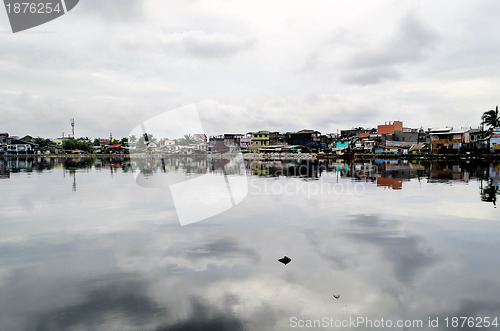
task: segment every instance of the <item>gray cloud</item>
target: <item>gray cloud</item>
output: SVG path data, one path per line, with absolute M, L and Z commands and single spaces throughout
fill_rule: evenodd
M 365 67 L 372 68 L 377 68 L 421 61 L 429 55 L 435 47 L 438 39 L 437 33 L 429 27 L 426 26 L 416 14 L 412 12 L 404 16 L 401 20 L 399 26 L 396 27 L 397 33 L 394 38 L 385 44 L 378 48 L 365 49 L 357 54 L 349 61 L 349 65 L 353 68 Z
M 408 64 L 421 62 L 429 56 L 436 47 L 436 43 L 439 39 L 437 32 L 425 24 L 415 12 L 408 12 L 400 21 L 398 25 L 393 28 L 394 35 L 384 42 L 375 46 L 363 41 L 367 36 L 351 33 L 342 29 L 335 31 L 333 35 L 320 44 L 321 45 L 307 57 L 304 67 L 307 70 L 322 70 L 335 71 L 340 73 L 339 77 L 341 81 L 347 84 L 364 85 L 377 84 L 387 80 L 397 79 L 403 76 L 403 66 Z M 342 55 L 344 59 L 340 59 Z
M 142 18 L 144 18 L 144 1 L 129 0 L 111 1 L 89 0 L 81 0 L 76 8 L 74 15 L 81 13 L 92 15 L 106 22 L 115 24 L 120 23 L 125 24 L 129 24 Z
M 162 37 L 163 43 L 163 47 L 169 52 L 173 52 L 198 58 L 222 58 L 230 56 L 250 48 L 255 44 L 255 40 L 250 38 L 240 37 L 233 35 L 216 33 L 210 34 L 203 31 L 189 31 L 187 32 L 175 33 Z
M 354 55 L 352 59 L 348 61 L 348 72 L 342 76 L 342 81 L 349 84 L 365 85 L 372 84 L 376 84 L 388 79 L 396 79 L 403 76 L 403 65 L 420 62 L 427 58 L 435 47 L 438 39 L 437 33 L 425 25 L 415 13 L 409 13 L 403 17 L 398 27 L 398 31 L 395 37 L 384 45 L 378 48 L 368 48 Z
M 331 56 L 341 52 L 344 48 L 355 48 L 360 38 L 359 34 L 342 28 L 336 28 L 331 34 L 331 35 L 319 44 L 306 58 L 302 69 L 306 71 L 323 70 L 327 69 L 332 70 L 334 66 L 334 63 L 330 63 L 330 58 Z
M 396 69 L 392 68 L 382 67 L 378 67 L 374 68 L 366 68 L 362 69 L 352 70 L 348 73 L 341 76 L 341 80 L 346 83 L 351 84 L 364 85 L 377 84 L 383 81 L 390 79 L 394 79 L 398 78 L 402 76 L 401 72 Z

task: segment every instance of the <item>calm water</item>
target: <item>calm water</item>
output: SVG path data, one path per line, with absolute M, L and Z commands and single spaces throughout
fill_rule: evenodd
M 422 325 L 391 328 L 397 330 L 446 330 L 445 320 L 458 316 L 500 318 L 500 209 L 496 207 L 500 182 L 500 165 L 487 163 L 408 163 L 397 161 L 310 163 L 254 163 L 181 159 L 132 162 L 120 160 L 36 159 L 1 159 L 0 177 L 0 330 L 346 330 L 365 330 L 384 321 L 422 321 Z M 360 325 L 334 325 L 350 319 L 360 321 Z M 277 261 L 285 255 L 293 259 L 287 266 Z M 180 226 L 181 217 L 191 217 L 192 224 Z M 429 318 L 439 323 L 438 327 L 428 327 Z M 184 190 L 185 183 L 199 183 Z

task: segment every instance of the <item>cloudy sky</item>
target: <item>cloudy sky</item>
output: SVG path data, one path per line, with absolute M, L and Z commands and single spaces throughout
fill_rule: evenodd
M 409 127 L 479 126 L 481 113 L 500 104 L 500 35 L 497 31 L 500 23 L 500 3 L 494 0 L 414 1 L 355 1 L 319 0 L 312 2 L 297 1 L 175 0 L 81 0 L 74 9 L 60 18 L 30 30 L 13 34 L 5 11 L 0 12 L 0 131 L 21 136 L 27 134 L 54 138 L 70 132 L 69 119 L 76 118 L 76 136 L 100 137 L 128 135 L 133 128 L 152 117 L 181 106 L 196 104 L 205 132 L 209 134 L 263 130 L 291 131 L 310 128 L 326 133 L 357 126 L 372 127 L 386 121 L 401 120 Z

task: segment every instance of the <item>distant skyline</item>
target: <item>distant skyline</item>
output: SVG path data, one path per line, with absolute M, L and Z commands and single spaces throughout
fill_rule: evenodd
M 130 0 L 112 1 L 82 0 L 74 10 L 56 20 L 27 31 L 12 34 L 4 7 L 0 16 L 0 132 L 55 138 L 71 132 L 70 119 L 74 117 L 76 137 L 125 137 L 135 127 L 149 118 L 175 108 L 195 102 L 206 134 L 241 133 L 260 130 L 297 131 L 305 128 L 330 133 L 359 126 L 370 127 L 401 119 L 406 127 L 479 127 L 482 113 L 500 104 L 500 36 L 498 32 L 500 3 L 493 0 L 464 1 L 352 1 L 320 0 L 307 4 L 302 1 L 272 1 Z

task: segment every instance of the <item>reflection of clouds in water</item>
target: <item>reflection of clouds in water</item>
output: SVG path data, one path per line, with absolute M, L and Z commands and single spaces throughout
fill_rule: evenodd
M 259 258 L 258 253 L 253 249 L 243 247 L 235 240 L 228 238 L 223 238 L 221 239 L 217 238 L 211 241 L 204 240 L 202 243 L 192 243 L 188 245 L 181 245 L 176 249 L 184 250 L 186 255 L 191 259 L 195 260 L 208 257 L 215 259 L 220 257 L 231 258 L 246 258 L 252 260 L 253 262 L 257 262 Z
M 428 314 L 429 310 L 418 304 L 433 298 L 435 278 L 420 277 L 424 269 L 433 266 L 432 259 L 412 269 L 416 274 L 413 287 L 404 285 L 396 265 L 393 274 L 384 270 L 387 262 L 391 264 L 398 263 L 409 253 L 426 255 L 410 240 L 408 251 L 401 253 L 390 252 L 406 245 L 400 223 L 361 215 L 328 228 L 311 229 L 301 238 L 316 248 L 310 249 L 296 235 L 303 231 L 299 228 L 289 229 L 273 243 L 264 241 L 255 246 L 256 232 L 283 232 L 279 227 L 269 226 L 239 238 L 237 228 L 224 228 L 211 226 L 186 228 L 161 226 L 89 236 L 74 236 L 73 240 L 56 243 L 58 239 L 50 236 L 23 244 L 4 244 L 1 251 L 9 264 L 19 263 L 17 270 L 6 281 L 0 300 L 2 307 L 8 307 L 1 314 L 1 326 L 17 326 L 9 329 L 23 329 L 24 325 L 19 326 L 19 315 L 30 316 L 34 326 L 41 330 L 84 327 L 92 329 L 127 330 L 141 329 L 178 330 L 191 327 L 216 330 L 263 329 L 287 330 L 290 316 L 329 316 L 333 308 L 336 315 L 347 317 L 359 314 L 375 317 L 410 314 L 414 318 Z M 277 262 L 273 245 L 292 240 L 298 248 L 292 255 L 293 262 L 285 267 Z M 444 296 L 435 308 L 440 312 L 451 303 Z M 363 254 L 369 255 L 361 262 L 372 261 L 366 267 L 352 261 L 361 258 Z M 340 301 L 333 301 L 331 293 L 341 293 Z M 449 300 L 463 300 L 463 295 L 459 292 Z M 378 249 L 368 250 L 359 246 L 360 242 Z M 343 260 L 340 264 L 322 262 L 337 259 Z M 453 285 L 454 290 L 464 285 L 462 280 Z M 48 257 L 49 266 L 40 272 Z M 380 241 L 365 238 L 371 234 Z M 423 240 L 423 247 L 431 244 Z M 469 302 L 464 309 L 472 309 Z M 16 304 L 9 307 L 9 300 Z M 4 296 L 12 288 L 10 296 Z
M 483 317 L 490 316 L 491 318 L 490 322 L 492 322 L 494 317 L 498 316 L 498 312 L 500 311 L 500 301 L 499 297 L 500 293 L 500 287 L 496 287 L 491 289 L 496 295 L 496 299 L 463 299 L 458 303 L 459 305 L 455 311 L 442 311 L 441 314 L 443 320 L 445 317 L 458 316 L 475 317 L 479 316 Z M 492 327 L 491 330 L 497 329 L 496 327 Z M 482 328 L 488 330 L 491 328 Z
M 64 330 L 76 328 L 99 330 L 124 330 L 149 329 L 158 327 L 158 316 L 168 316 L 165 310 L 147 296 L 147 285 L 133 280 L 124 280 L 117 279 L 95 287 L 87 284 L 82 294 L 83 298 L 72 304 L 50 310 L 38 317 L 35 328 L 37 330 Z
M 332 269 L 337 270 L 346 270 L 349 266 L 349 259 L 353 256 L 347 252 L 337 245 L 334 247 L 324 247 L 323 243 L 327 240 L 323 240 L 324 234 L 320 237 L 313 229 L 308 229 L 304 231 L 307 242 L 321 258 L 326 259 L 330 264 Z M 331 239 L 333 237 L 337 240 L 340 238 L 334 237 L 333 233 L 328 233 Z
M 290 316 L 328 317 L 334 312 L 338 317 L 363 316 L 375 317 L 406 316 L 418 318 L 451 311 L 462 314 L 497 312 L 500 293 L 497 276 L 500 270 L 491 260 L 498 248 L 499 223 L 461 218 L 446 219 L 433 213 L 437 207 L 432 201 L 436 195 L 445 196 L 452 188 L 448 186 L 433 186 L 434 194 L 428 198 L 428 190 L 406 186 L 404 195 L 374 189 L 361 197 L 343 196 L 315 196 L 307 201 L 303 195 L 287 196 L 250 196 L 236 207 L 205 222 L 187 227 L 178 227 L 173 209 L 168 215 L 165 209 L 169 197 L 159 196 L 158 191 L 139 188 L 128 176 L 110 176 L 97 172 L 91 175 L 79 174 L 79 188 L 75 195 L 65 196 L 68 187 L 44 185 L 43 175 L 31 180 L 31 186 L 19 179 L 15 183 L 23 183 L 7 196 L 0 209 L 0 285 L 0 330 L 43 329 L 93 328 L 97 325 L 105 329 L 148 329 L 171 330 L 194 328 L 213 329 L 288 330 Z M 407 209 L 416 207 L 404 199 L 410 195 L 429 203 L 429 208 L 419 210 L 426 216 L 423 224 L 419 215 L 396 216 Z M 398 209 L 395 213 L 373 198 L 374 194 L 387 196 Z M 35 212 L 28 212 L 15 202 L 23 196 L 35 202 Z M 459 187 L 464 200 L 477 195 L 474 187 Z M 292 262 L 285 266 L 276 260 L 284 255 L 291 256 Z M 36 188 L 36 195 L 26 194 L 33 184 Z M 331 297 L 335 292 L 341 295 L 339 301 Z M 56 172 L 46 176 L 54 182 Z M 57 197 L 52 206 L 48 198 Z M 131 308 L 141 305 L 136 314 Z
M 129 245 L 128 235 L 123 236 L 124 241 L 116 240 L 115 234 L 87 238 L 76 238 L 72 243 L 50 244 L 41 240 L 34 243 L 3 245 L 4 250 L 11 258 L 10 263 L 24 256 L 30 256 L 24 263 L 19 263 L 4 279 L 4 285 L 0 291 L 0 303 L 3 308 L 0 314 L 0 329 L 11 330 L 31 329 L 44 330 L 58 330 L 75 328 L 113 330 L 166 329 L 192 325 L 212 327 L 221 330 L 241 329 L 241 322 L 228 313 L 230 306 L 241 301 L 236 294 L 225 293 L 224 286 L 209 286 L 225 280 L 236 281 L 247 278 L 251 275 L 249 268 L 241 265 L 231 268 L 210 263 L 204 271 L 187 270 L 181 275 L 181 279 L 162 274 L 162 269 L 148 270 L 140 267 L 133 273 L 123 273 L 116 264 L 123 260 L 113 258 L 113 253 L 117 255 L 130 251 L 131 246 L 136 246 L 135 254 L 148 258 L 151 247 L 141 250 L 141 244 Z M 215 292 L 216 296 L 204 299 L 206 285 Z M 221 246 L 239 250 L 235 243 Z M 161 291 L 158 296 L 153 290 L 160 287 Z M 149 272 L 153 273 L 149 279 L 143 276 Z M 43 264 L 49 256 L 49 267 Z M 28 326 L 21 321 L 30 321 Z M 142 267 L 149 265 L 146 260 Z M 194 295 L 201 297 L 193 300 Z M 215 247 L 211 243 L 207 247 Z M 36 249 L 43 246 L 43 250 Z M 215 302 L 209 302 L 215 298 Z
M 350 222 L 354 227 L 347 231 L 349 236 L 361 242 L 369 245 L 378 249 L 383 256 L 383 260 L 391 263 L 396 277 L 401 283 L 410 283 L 424 270 L 434 265 L 439 259 L 433 251 L 428 241 L 424 238 L 418 235 L 405 233 L 401 229 L 402 222 L 390 220 L 383 220 L 376 216 L 359 215 L 352 218 Z
M 99 284 L 86 284 L 85 292 L 80 300 L 73 304 L 51 310 L 33 319 L 33 328 L 40 331 L 47 330 L 87 329 L 96 330 L 190 330 L 194 329 L 211 330 L 244 330 L 243 323 L 237 316 L 227 313 L 239 299 L 232 295 L 225 295 L 217 306 L 204 298 L 193 296 L 184 299 L 188 313 L 183 317 L 175 300 L 171 300 L 165 305 L 154 300 L 148 293 L 148 284 L 140 281 L 128 279 L 115 279 L 107 282 L 98 281 Z
M 245 330 L 243 323 L 240 319 L 235 316 L 219 310 L 215 308 L 211 305 L 196 298 L 191 299 L 191 314 L 189 318 L 170 324 L 166 324 L 158 328 L 158 331 L 196 330 L 219 331 Z

